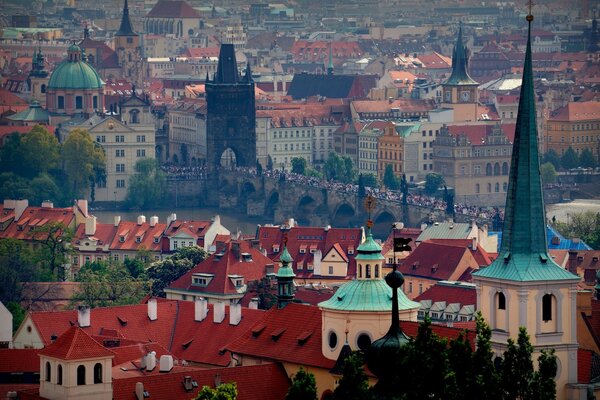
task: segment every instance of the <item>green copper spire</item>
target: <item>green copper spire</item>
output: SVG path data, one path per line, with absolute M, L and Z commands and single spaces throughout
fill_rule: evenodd
M 471 78 L 467 71 L 468 63 L 467 52 L 466 47 L 463 43 L 462 32 L 462 22 L 459 26 L 458 36 L 456 44 L 453 51 L 452 60 L 452 73 L 449 79 L 444 83 L 447 85 L 478 85 L 478 83 Z
M 123 13 L 121 22 L 120 27 L 115 36 L 135 36 L 137 35 L 133 30 L 132 24 L 130 19 L 128 6 L 128 2 L 129 1 L 125 0 L 123 9 Z
M 285 246 L 280 257 L 280 262 L 281 260 L 282 264 L 278 271 L 277 276 L 280 277 L 295 277 L 293 270 L 290 265 L 293 261 L 293 260 L 290 254 L 287 249 Z
M 532 66 L 531 29 L 532 15 L 528 15 L 528 37 L 515 133 L 512 153 L 501 248 L 497 259 L 489 266 L 472 274 L 477 277 L 486 277 L 517 281 L 562 280 L 578 279 L 579 278 L 556 264 L 548 254 L 546 238 L 546 222 L 540 175 L 540 169 Z
M 329 51 L 329 60 L 327 69 L 327 73 L 330 75 L 334 74 L 333 73 L 334 67 L 332 59 L 332 45 L 330 42 Z

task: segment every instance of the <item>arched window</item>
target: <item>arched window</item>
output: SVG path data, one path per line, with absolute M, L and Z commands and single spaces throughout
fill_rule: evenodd
M 46 93 L 46 84 L 42 84 L 41 87 L 41 93 Z
M 491 183 L 488 183 L 487 186 L 487 192 L 490 193 L 491 193 L 492 189 L 492 187 Z
M 62 385 L 63 374 L 63 370 L 62 365 L 59 364 L 57 370 L 57 383 L 58 385 Z
M 497 309 L 501 310 L 505 310 L 506 308 L 506 299 L 504 293 L 500 292 L 498 292 L 496 296 L 497 300 Z
M 375 271 L 374 269 L 375 274 L 375 278 L 379 278 L 379 265 L 375 265 Z
M 365 267 L 365 278 L 371 278 L 371 267 L 368 263 Z
M 77 385 L 85 385 L 86 383 L 86 370 L 84 365 L 79 365 L 77 368 Z
M 545 294 L 542 299 L 542 317 L 543 321 L 551 321 L 553 312 L 552 311 L 553 295 L 549 294 Z
M 486 166 L 486 176 L 491 176 L 492 174 L 492 167 L 491 163 L 487 163 Z
M 46 362 L 46 369 L 45 380 L 48 382 L 52 381 L 51 380 L 51 366 L 49 362 Z
M 362 267 L 363 266 L 359 265 L 358 272 L 358 277 L 361 278 L 362 278 Z
M 100 363 L 96 363 L 94 366 L 94 384 L 101 383 L 102 383 L 102 364 Z
M 133 124 L 138 124 L 139 122 L 139 110 L 135 109 L 134 109 L 129 112 L 130 116 L 130 123 Z
M 508 175 L 509 171 L 507 162 L 504 162 L 502 165 L 502 175 Z
M 500 165 L 499 163 L 495 163 L 494 166 L 494 175 L 500 175 Z

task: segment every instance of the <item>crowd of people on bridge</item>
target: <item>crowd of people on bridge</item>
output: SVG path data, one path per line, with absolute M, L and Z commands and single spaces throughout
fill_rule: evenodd
M 205 179 L 207 176 L 207 168 L 204 166 L 180 166 L 172 164 L 165 164 L 160 167 L 162 171 L 166 173 L 168 179 L 173 180 L 190 180 Z

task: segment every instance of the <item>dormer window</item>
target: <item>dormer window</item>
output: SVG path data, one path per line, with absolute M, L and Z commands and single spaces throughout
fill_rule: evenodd
M 197 286 L 204 287 L 208 286 L 208 285 L 214 276 L 215 275 L 204 273 L 193 273 L 192 276 L 192 285 Z
M 141 236 L 137 236 L 136 239 L 136 243 L 141 243 L 142 239 L 142 238 Z
M 126 242 L 125 241 L 125 236 L 123 235 L 122 234 L 119 238 L 119 242 L 122 243 Z
M 160 237 L 156 236 L 158 237 L 154 237 L 153 242 L 154 244 L 158 244 L 160 241 Z
M 250 253 L 242 253 L 242 257 L 244 262 L 251 262 L 253 261 L 252 256 Z
M 354 249 L 353 247 L 349 247 L 348 249 L 348 253 L 349 255 L 353 255 L 354 253 Z
M 278 253 L 279 251 L 279 247 L 278 245 L 274 245 L 273 247 L 273 251 L 274 253 Z

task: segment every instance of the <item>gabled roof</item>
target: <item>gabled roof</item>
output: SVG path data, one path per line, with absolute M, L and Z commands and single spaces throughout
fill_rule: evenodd
M 473 284 L 469 284 L 462 282 L 439 282 L 432 286 L 417 297 L 416 296 L 415 301 L 429 300 L 433 303 L 443 301 L 447 302 L 448 304 L 455 303 L 459 303 L 463 305 L 477 305 L 477 299 L 476 286 Z
M 567 121 L 571 122 L 588 121 L 595 121 L 600 120 L 600 102 L 596 101 L 588 101 L 586 102 L 570 102 L 566 105 L 553 112 L 549 120 L 554 121 Z
M 322 320 L 321 311 L 318 307 L 290 303 L 281 309 L 274 307 L 268 311 L 265 315 L 240 337 L 228 345 L 226 349 L 236 353 L 276 361 L 283 361 L 301 365 L 320 367 L 328 369 L 332 368 L 335 362 L 324 357 L 321 350 L 322 340 L 321 328 Z
M 325 74 L 313 74 L 302 73 L 295 74 L 288 90 L 287 94 L 294 99 L 303 99 L 318 95 L 329 98 L 366 98 L 369 90 L 375 87 L 377 83 L 377 77 L 374 75 L 347 75 Z
M 414 276 L 437 280 L 459 280 L 468 267 L 475 268 L 479 267 L 478 263 L 470 253 L 469 249 L 462 246 L 448 245 L 444 243 L 436 243 L 427 239 L 418 246 L 402 261 L 399 267 L 399 271 L 405 275 Z M 467 263 L 460 266 L 460 262 L 466 257 Z
M 424 229 L 417 239 L 417 242 L 422 242 L 429 239 L 466 239 L 472 230 L 472 225 L 468 223 L 444 222 L 436 223 Z
M 146 18 L 200 18 L 200 14 L 184 0 L 159 0 L 147 15 Z
M 118 227 L 113 224 L 97 223 L 95 233 L 91 236 L 97 240 L 97 245 L 100 246 L 109 245 L 113 240 L 116 234 Z M 80 244 L 80 242 L 90 237 L 85 234 L 85 224 L 79 224 L 77 228 L 73 237 L 73 241 L 76 247 Z
M 74 218 L 72 207 L 62 208 L 40 207 L 35 207 L 29 206 L 22 214 L 18 221 L 12 221 L 6 230 L 0 232 L 0 238 L 10 238 L 22 240 L 33 240 L 32 229 L 39 228 L 53 222 L 57 223 L 61 223 L 65 226 L 70 226 Z M 43 239 L 42 234 L 36 234 L 36 239 Z
M 55 341 L 38 352 L 41 355 L 68 361 L 73 360 L 79 360 L 103 357 L 114 358 L 114 353 L 106 348 L 91 337 L 82 329 L 77 326 L 73 326 L 64 333 L 58 337 Z
M 173 236 L 182 231 L 185 231 L 189 235 L 196 238 L 203 236 L 210 227 L 212 222 L 208 221 L 185 221 L 175 220 L 170 223 L 165 230 L 164 235 L 168 237 Z
M 133 251 L 143 248 L 148 251 L 153 252 L 159 252 L 161 248 L 160 238 L 167 225 L 163 223 L 157 223 L 153 226 L 149 223 L 145 222 L 141 224 L 131 221 L 120 221 L 116 234 L 113 239 L 110 246 L 110 250 Z

